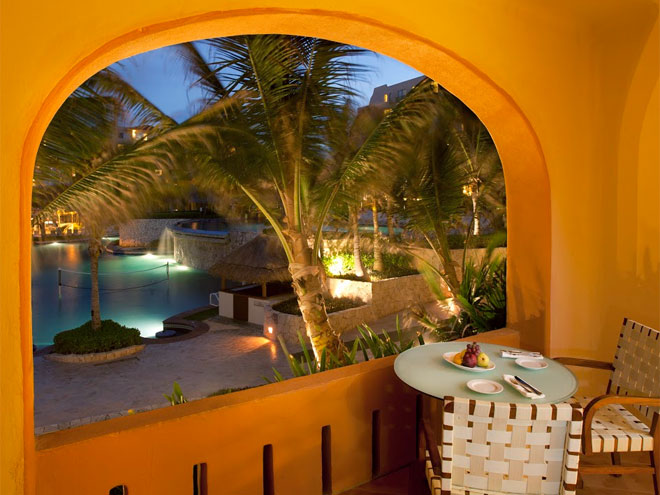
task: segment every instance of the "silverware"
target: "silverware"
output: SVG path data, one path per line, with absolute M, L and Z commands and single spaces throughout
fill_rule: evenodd
M 507 353 L 511 355 L 514 355 L 522 357 L 531 357 L 529 358 L 538 357 L 542 357 L 542 354 L 538 352 L 532 351 L 525 351 L 509 350 L 501 349 L 500 351 L 503 353 Z
M 529 391 L 538 395 L 543 395 L 543 393 L 539 390 L 518 376 L 514 375 L 514 377 L 518 383 L 520 383 L 525 388 Z

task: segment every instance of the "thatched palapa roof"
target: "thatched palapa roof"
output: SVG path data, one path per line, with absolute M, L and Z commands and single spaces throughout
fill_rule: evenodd
M 291 277 L 288 268 L 288 260 L 277 236 L 260 234 L 250 241 L 234 250 L 210 268 L 209 273 L 215 276 L 238 282 L 255 283 L 262 284 L 270 282 L 283 282 L 290 281 Z

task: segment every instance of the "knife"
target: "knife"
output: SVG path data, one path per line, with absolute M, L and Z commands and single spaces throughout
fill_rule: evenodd
M 534 393 L 538 395 L 543 395 L 543 393 L 524 380 L 518 376 L 514 375 L 514 378 L 520 383 L 524 386 L 526 387 Z

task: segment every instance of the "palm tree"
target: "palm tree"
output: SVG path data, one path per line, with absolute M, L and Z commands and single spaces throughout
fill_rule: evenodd
M 372 195 L 371 198 L 372 222 L 373 226 L 373 247 L 374 263 L 373 268 L 375 272 L 382 272 L 383 270 L 382 241 L 380 233 L 378 211 L 379 200 L 377 195 Z
M 466 258 L 468 241 L 464 244 L 463 259 L 459 267 L 452 257 L 447 237 L 448 226 L 465 212 L 463 189 L 466 184 L 479 183 L 480 187 L 470 199 L 478 194 L 481 199 L 471 208 L 474 216 L 473 222 L 478 221 L 478 205 L 493 191 L 499 191 L 501 168 L 497 154 L 485 128 L 474 115 L 452 96 L 439 88 L 429 108 L 426 123 L 409 135 L 408 145 L 399 149 L 397 166 L 389 182 L 395 183 L 395 197 L 400 214 L 408 220 L 407 226 L 422 236 L 441 264 L 424 263 L 424 272 L 431 288 L 439 300 L 447 299 L 446 289 L 450 291 L 458 310 L 457 315 L 452 318 L 450 335 L 457 336 L 491 328 L 502 323 L 505 313 L 505 262 L 494 254 L 494 243 L 489 246 L 486 257 L 478 264 Z M 438 328 L 438 324 L 421 309 L 417 307 L 416 316 L 425 326 Z M 443 280 L 446 288 L 437 282 Z
M 33 206 L 38 210 L 33 221 L 39 224 L 60 209 L 76 210 L 84 223 L 88 237 L 88 250 L 90 257 L 91 289 L 91 320 L 93 329 L 98 330 L 101 326 L 98 274 L 98 264 L 102 249 L 102 236 L 108 226 L 126 219 L 142 205 L 145 197 L 143 186 L 156 184 L 154 171 L 159 167 L 154 160 L 154 155 L 145 153 L 146 148 L 154 149 L 154 141 L 142 141 L 129 145 L 117 143 L 118 120 L 129 118 L 141 125 L 152 126 L 151 137 L 174 127 L 176 123 L 165 115 L 114 72 L 107 69 L 95 75 L 78 88 L 65 102 L 48 126 L 37 155 L 33 191 Z
M 203 43 L 209 51 L 208 63 L 194 44 L 182 45 L 181 50 L 197 83 L 205 89 L 208 106 L 232 98 L 235 109 L 213 119 L 203 119 L 205 124 L 194 139 L 183 139 L 174 145 L 195 153 L 195 157 L 206 180 L 215 187 L 240 192 L 252 201 L 272 226 L 287 256 L 294 289 L 317 360 L 325 349 L 338 355 L 344 345 L 329 323 L 323 295 L 322 272 L 319 256 L 323 226 L 334 199 L 369 174 L 379 157 L 389 160 L 387 137 L 397 118 L 405 116 L 403 111 L 390 113 L 353 154 L 333 153 L 330 137 L 332 124 L 344 115 L 346 101 L 354 95 L 350 82 L 363 70 L 352 58 L 363 50 L 347 45 L 319 39 L 276 35 L 261 35 L 213 39 Z
M 331 160 L 335 163 L 340 163 L 356 155 L 375 130 L 383 117 L 383 112 L 380 108 L 369 106 L 358 109 L 350 102 L 344 106 L 344 111 L 331 123 L 330 132 L 328 140 L 331 152 Z M 333 204 L 333 210 L 339 210 L 341 216 L 348 216 L 348 226 L 349 234 L 352 239 L 352 246 L 354 262 L 354 274 L 358 277 L 364 277 L 366 273 L 361 258 L 361 241 L 359 229 L 359 217 L 364 197 L 364 192 L 362 188 L 356 187 L 354 183 L 347 183 L 342 187 Z
M 447 235 L 448 224 L 452 218 L 463 211 L 462 185 L 465 179 L 457 154 L 451 143 L 450 134 L 438 118 L 431 115 L 425 128 L 416 133 L 416 139 L 410 141 L 409 145 L 400 152 L 397 169 L 395 173 L 398 177 L 398 191 L 395 197 L 396 205 L 401 216 L 407 219 L 407 228 L 414 230 L 425 239 L 427 245 L 441 262 L 438 274 L 453 292 L 459 288 L 459 279 L 455 263 L 451 255 Z
M 443 118 L 451 133 L 465 173 L 466 183 L 463 188 L 463 193 L 470 198 L 472 214 L 472 234 L 476 236 L 481 234 L 480 221 L 480 215 L 484 206 L 484 213 L 494 210 L 502 211 L 501 193 L 504 187 L 503 175 L 500 159 L 490 135 L 479 119 L 464 104 L 447 92 L 443 92 L 443 97 L 448 103 L 442 107 Z

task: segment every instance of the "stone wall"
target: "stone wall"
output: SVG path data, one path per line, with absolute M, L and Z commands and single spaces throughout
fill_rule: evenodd
M 258 235 L 258 232 L 246 231 L 231 231 L 226 234 L 215 236 L 210 235 L 185 233 L 173 230 L 174 258 L 177 262 L 196 269 L 207 270 L 236 248 L 244 244 Z
M 301 316 L 293 315 L 279 312 L 274 310 L 270 307 L 264 307 L 264 336 L 274 341 L 280 335 L 288 345 L 295 345 L 299 344 L 298 333 L 304 336 L 306 335 L 305 323 Z M 335 331 L 339 333 L 356 328 L 358 325 L 372 321 L 372 312 L 370 304 L 331 313 L 328 316 L 330 323 Z M 273 328 L 273 334 L 268 331 L 269 327 Z
M 328 291 L 332 297 L 349 297 L 362 300 L 370 305 L 372 309 L 371 320 L 377 319 L 400 311 L 411 306 L 432 301 L 434 297 L 421 274 L 412 275 L 370 282 L 366 282 L 335 278 L 327 278 L 326 285 Z
M 417 304 L 424 304 L 434 299 L 421 274 L 407 276 L 372 282 L 365 282 L 330 278 L 326 279 L 326 286 L 331 297 L 349 297 L 362 300 L 366 305 L 329 314 L 328 317 L 335 331 L 340 333 L 347 330 L 352 329 L 363 323 L 370 323 L 380 318 L 403 310 Z M 287 343 L 298 343 L 297 334 L 298 330 L 305 336 L 305 326 L 302 317 L 278 312 L 270 308 L 265 308 L 264 321 L 264 336 L 271 338 L 281 335 Z M 269 335 L 268 326 L 273 326 L 274 333 Z
M 119 226 L 120 247 L 144 247 L 154 241 L 159 240 L 165 228 L 172 226 L 183 219 L 135 219 Z

